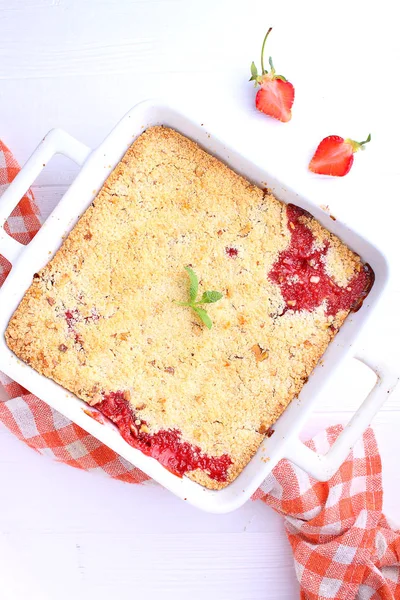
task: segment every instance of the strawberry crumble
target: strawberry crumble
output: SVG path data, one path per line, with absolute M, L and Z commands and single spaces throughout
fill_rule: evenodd
M 282 203 L 269 192 L 254 186 L 190 140 L 168 128 L 159 126 L 148 129 L 134 142 L 50 262 L 36 276 L 9 323 L 6 333 L 7 345 L 21 360 L 75 394 L 116 426 L 127 443 L 154 458 L 178 477 L 186 476 L 211 489 L 221 489 L 235 479 L 255 453 L 265 436 L 273 435 L 272 426 L 303 386 L 350 311 L 358 309 L 373 284 L 373 272 L 359 257 L 301 208 Z M 202 304 L 213 323 L 209 330 L 187 304 L 189 293 L 186 267 L 191 267 L 199 277 L 193 297 L 201 298 L 207 290 L 220 290 L 222 297 L 215 303 Z

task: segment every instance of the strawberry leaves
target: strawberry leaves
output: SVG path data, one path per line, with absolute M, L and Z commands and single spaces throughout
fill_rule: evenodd
M 258 75 L 258 71 L 254 61 L 251 64 L 251 77 L 248 81 L 255 81 L 256 85 L 262 83 L 262 78 L 264 75 L 268 75 L 268 71 L 265 69 L 264 62 L 264 54 L 265 46 L 267 39 L 269 35 L 272 30 L 272 27 L 270 27 L 267 32 L 264 38 L 261 51 L 261 75 Z M 270 74 L 271 78 L 278 78 L 284 81 L 287 81 L 283 76 L 277 75 L 273 63 L 271 55 L 268 60 L 271 69 Z
M 264 38 L 262 46 L 261 55 L 261 75 L 258 75 L 258 70 L 253 60 L 251 64 L 251 77 L 248 81 L 254 81 L 256 86 L 262 83 L 262 76 L 268 74 L 268 72 L 264 66 L 264 50 L 266 42 L 270 32 L 271 32 L 272 28 L 269 28 Z M 272 62 L 272 58 L 270 56 L 269 62 L 273 70 Z
M 258 71 L 254 61 L 251 64 L 251 76 L 249 80 L 250 81 L 255 81 L 255 87 L 258 83 L 258 79 L 259 79 L 258 75 Z
M 199 284 L 197 274 L 189 267 L 185 267 L 189 277 L 189 302 L 176 302 L 178 305 L 190 307 L 196 314 L 208 329 L 212 329 L 212 322 L 206 310 L 200 307 L 201 304 L 210 304 L 219 301 L 224 295 L 217 291 L 205 291 L 201 297 L 200 300 L 196 301 Z

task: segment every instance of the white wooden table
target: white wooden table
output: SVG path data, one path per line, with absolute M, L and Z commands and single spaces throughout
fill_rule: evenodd
M 120 117 L 135 103 L 150 96 L 169 98 L 197 111 L 211 131 L 214 122 L 236 141 L 239 135 L 246 153 L 290 171 L 299 189 L 321 204 L 328 204 L 335 216 L 345 215 L 392 256 L 393 273 L 390 294 L 361 342 L 382 348 L 381 359 L 400 368 L 399 337 L 400 291 L 398 237 L 400 167 L 397 69 L 399 45 L 393 1 L 382 0 L 377 8 L 373 2 L 338 0 L 330 6 L 320 2 L 275 2 L 273 6 L 264 0 L 0 0 L 0 135 L 22 164 L 50 127 L 60 126 L 91 146 L 96 146 Z M 49 600 L 129 598 L 213 600 L 293 599 L 299 594 L 282 520 L 264 505 L 250 502 L 232 515 L 210 516 L 191 508 L 157 486 L 146 487 L 132 486 L 75 470 L 37 455 L 0 427 L 0 587 L 3 600 Z M 248 81 L 250 61 L 258 59 L 263 34 L 269 25 L 275 26 L 269 45 L 277 69 L 293 81 L 297 92 L 292 123 L 282 125 L 255 113 L 252 100 L 254 92 Z M 333 133 L 362 140 L 371 131 L 373 140 L 368 149 L 357 157 L 351 174 L 342 180 L 319 181 L 305 171 L 311 150 L 323 136 Z M 384 466 L 385 512 L 399 521 L 400 472 L 399 467 L 400 393 L 398 389 L 374 421 Z M 325 425 L 347 421 L 360 398 L 364 373 L 356 364 L 347 363 L 335 389 L 322 399 L 304 435 L 308 436 Z M 76 174 L 74 165 L 57 157 L 47 167 L 33 189 L 44 213 L 48 214 Z

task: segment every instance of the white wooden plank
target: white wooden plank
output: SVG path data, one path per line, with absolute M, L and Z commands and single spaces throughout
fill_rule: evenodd
M 58 125 L 94 148 L 131 105 L 150 96 L 162 96 L 198 112 L 208 129 L 240 140 L 241 151 L 272 170 L 282 168 L 297 182 L 295 187 L 322 204 L 329 204 L 336 217 L 348 219 L 395 257 L 398 253 L 395 191 L 399 186 L 398 152 L 395 145 L 400 127 L 389 105 L 382 108 L 382 86 L 371 84 L 371 73 L 378 74 L 387 98 L 398 98 L 399 84 L 393 75 L 399 56 L 399 42 L 392 0 L 382 0 L 378 12 L 372 2 L 338 0 L 327 18 L 325 6 L 316 0 L 267 4 L 259 0 L 206 0 L 200 3 L 195 0 L 0 0 L 0 135 L 23 163 L 46 132 Z M 134 487 L 66 467 L 36 454 L 0 427 L 0 564 L 1 596 L 9 600 L 55 600 L 135 596 L 223 600 L 292 599 L 298 595 L 290 554 L 280 518 L 260 503 L 249 503 L 231 516 L 206 515 L 186 505 L 158 487 Z M 296 85 L 296 99 L 291 123 L 283 125 L 269 120 L 254 111 L 254 91 L 247 81 L 250 61 L 258 59 L 261 37 L 269 24 L 275 27 L 267 46 L 278 69 Z M 313 149 L 322 136 L 331 133 L 361 138 L 371 130 L 374 140 L 366 152 L 356 157 L 352 173 L 342 180 L 326 182 L 310 177 L 305 168 Z M 386 512 L 400 521 L 399 505 L 398 432 L 400 421 L 400 396 L 397 390 L 374 421 L 383 461 Z M 346 421 L 359 402 L 368 382 L 361 369 L 345 372 L 321 398 L 304 436 L 337 421 Z M 399 368 L 399 322 L 397 315 L 400 297 L 399 263 L 393 263 L 392 291 L 364 338 L 363 346 L 380 349 L 379 359 Z M 54 158 L 40 176 L 34 191 L 46 214 L 79 170 L 67 159 Z M 368 43 L 356 43 L 371 32 Z M 343 388 L 343 377 L 348 378 L 350 385 Z
M 49 184 L 45 185 L 36 185 L 32 187 L 36 203 L 40 208 L 40 214 L 43 223 L 62 197 L 69 186 L 67 185 L 54 185 Z
M 164 590 L 166 598 L 183 598 L 189 589 L 194 598 L 243 598 L 256 599 L 264 597 L 279 598 L 293 598 L 297 591 L 289 547 L 283 531 L 281 519 L 260 502 L 250 503 L 232 515 L 206 515 L 184 504 L 157 486 L 151 488 L 132 486 L 82 472 L 57 464 L 37 455 L 15 440 L 5 439 L 9 434 L 0 436 L 0 477 L 7 477 L 8 484 L 2 492 L 2 514 L 0 533 L 0 570 L 2 579 L 16 600 L 25 599 L 28 589 L 33 590 L 33 598 L 53 598 L 57 588 L 60 600 L 73 596 L 79 599 L 96 592 L 96 597 L 105 598 L 116 588 L 121 593 L 129 591 L 133 585 L 136 593 L 146 593 L 152 598 Z M 375 420 L 375 429 L 380 446 L 384 466 L 385 508 L 390 516 L 400 519 L 397 494 L 400 484 L 400 476 L 387 432 L 389 426 L 397 429 L 400 425 L 400 414 L 381 413 Z M 346 415 L 320 415 L 308 426 L 306 436 L 326 424 L 345 419 Z M 13 465 L 4 460 L 3 442 L 9 452 L 19 454 Z M 24 578 L 18 578 L 16 574 L 20 564 L 24 564 Z M 65 581 L 60 591 L 57 586 L 59 581 Z
M 56 594 L 57 600 L 93 598 L 105 600 L 117 594 L 132 597 L 160 597 L 170 600 L 185 600 L 190 589 L 190 596 L 196 600 L 202 600 L 206 597 L 216 600 L 229 600 L 234 597 L 244 600 L 260 600 L 266 597 L 285 600 L 291 600 L 298 595 L 298 590 L 289 543 L 278 538 L 260 533 L 227 534 L 223 537 L 210 532 L 206 534 L 177 535 L 163 536 L 159 534 L 110 534 L 90 533 L 33 536 L 29 534 L 3 534 L 0 538 L 0 557 L 3 566 L 7 567 L 2 574 L 2 584 L 9 592 L 13 600 L 24 600 L 28 597 L 53 600 Z M 24 564 L 24 577 L 18 577 L 17 564 Z M 283 547 L 277 558 L 276 543 Z

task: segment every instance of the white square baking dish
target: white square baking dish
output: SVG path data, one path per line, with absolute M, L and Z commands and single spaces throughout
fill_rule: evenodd
M 236 150 L 225 145 L 223 141 L 205 132 L 198 120 L 188 117 L 162 102 L 146 101 L 132 108 L 97 149 L 92 150 L 61 130 L 53 130 L 46 136 L 18 175 L 0 199 L 0 251 L 12 264 L 12 270 L 0 292 L 0 370 L 96 437 L 137 467 L 181 498 L 206 511 L 224 513 L 238 508 L 250 497 L 281 458 L 288 458 L 319 480 L 326 480 L 336 471 L 396 383 L 396 376 L 380 366 L 373 356 L 361 359 L 377 373 L 377 384 L 326 456 L 318 455 L 301 443 L 298 436 L 321 388 L 329 385 L 339 362 L 350 352 L 357 335 L 375 308 L 384 291 L 388 278 L 388 264 L 383 254 L 371 243 L 343 223 L 331 219 L 323 210 L 275 179 L 273 174 L 251 163 Z M 64 236 L 72 229 L 79 217 L 91 203 L 105 180 L 135 139 L 148 126 L 163 124 L 173 128 L 200 144 L 203 148 L 262 188 L 266 184 L 278 198 L 287 203 L 297 204 L 312 213 L 328 230 L 337 235 L 366 262 L 370 264 L 375 273 L 375 284 L 360 310 L 349 317 L 323 356 L 324 368 L 318 365 L 296 401 L 292 402 L 274 426 L 274 435 L 264 440 L 258 451 L 236 480 L 224 489 L 217 491 L 208 490 L 185 477 L 180 478 L 170 473 L 154 459 L 146 456 L 125 442 L 113 425 L 99 423 L 83 412 L 84 403 L 51 380 L 46 378 L 18 360 L 5 344 L 4 334 L 9 320 L 31 282 L 33 275 L 45 265 L 58 249 Z M 4 223 L 14 207 L 53 155 L 59 153 L 64 154 L 82 166 L 79 174 L 34 239 L 26 248 L 8 236 L 4 229 Z

